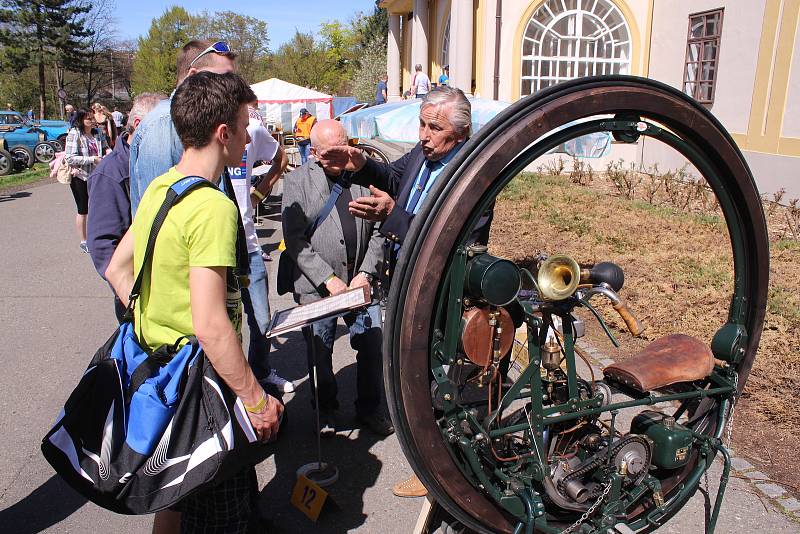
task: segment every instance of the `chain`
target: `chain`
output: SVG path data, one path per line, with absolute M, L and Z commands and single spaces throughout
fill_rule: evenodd
M 612 486 L 611 482 L 608 482 L 604 490 L 600 496 L 590 507 L 586 512 L 582 514 L 580 518 L 574 523 L 561 532 L 560 534 L 568 534 L 572 532 L 579 526 L 583 524 L 593 513 L 602 502 L 609 493 Z
M 729 450 L 732 450 L 732 435 L 734 416 L 734 411 L 738 396 L 737 389 L 738 391 L 738 374 L 735 373 L 733 383 L 734 381 L 734 392 L 731 401 L 731 405 L 729 410 L 727 426 L 727 446 Z

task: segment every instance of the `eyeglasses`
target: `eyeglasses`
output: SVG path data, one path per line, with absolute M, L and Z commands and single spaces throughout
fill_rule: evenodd
M 204 50 L 197 56 L 194 59 L 189 65 L 190 69 L 201 57 L 210 53 L 225 54 L 230 54 L 231 50 L 228 44 L 223 41 L 217 41 Z

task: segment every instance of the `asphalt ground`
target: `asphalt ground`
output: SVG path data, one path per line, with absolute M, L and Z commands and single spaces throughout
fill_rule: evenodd
M 111 291 L 94 272 L 90 259 L 79 251 L 74 229 L 74 204 L 68 187 L 56 183 L 32 187 L 9 195 L 0 192 L 0 438 L 0 532 L 14 534 L 41 532 L 131 533 L 150 532 L 151 516 L 120 516 L 87 502 L 65 485 L 44 460 L 38 446 L 93 354 L 115 329 Z M 271 360 L 282 376 L 295 380 L 298 390 L 284 397 L 290 419 L 271 455 L 258 465 L 261 512 L 270 520 L 265 532 L 278 533 L 412 533 L 423 501 L 419 499 L 398 499 L 391 494 L 391 486 L 411 473 L 395 437 L 382 439 L 355 427 L 353 406 L 355 371 L 355 359 L 343 327 L 339 328 L 333 361 L 340 388 L 340 430 L 333 439 L 323 441 L 323 459 L 337 465 L 341 476 L 329 490 L 334 505 L 324 510 L 318 522 L 313 523 L 288 503 L 298 467 L 317 459 L 314 415 L 311 407 L 303 340 L 298 332 L 278 338 Z M 784 516 L 747 481 L 732 478 L 717 533 L 759 531 L 781 533 L 800 532 L 800 526 Z M 700 494 L 660 532 L 677 533 L 703 532 L 704 497 Z M 265 250 L 274 253 L 281 236 L 274 197 L 270 212 L 258 230 Z M 290 298 L 271 296 L 273 310 L 293 305 Z M 274 282 L 277 260 L 268 264 Z M 719 473 L 711 473 L 711 484 L 714 489 Z

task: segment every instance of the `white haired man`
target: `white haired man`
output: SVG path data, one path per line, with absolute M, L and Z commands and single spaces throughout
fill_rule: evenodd
M 352 182 L 370 186 L 371 196 L 358 198 L 349 204 L 350 213 L 374 221 L 383 221 L 378 231 L 386 238 L 384 245 L 386 264 L 381 273 L 390 278 L 407 232 L 430 190 L 450 161 L 454 158 L 469 136 L 471 127 L 471 105 L 461 90 L 447 86 L 440 86 L 427 93 L 420 108 L 419 125 L 419 142 L 410 152 L 391 164 L 385 165 L 368 158 L 356 147 L 331 147 L 321 153 L 319 158 L 323 166 L 333 165 L 353 172 Z M 409 479 L 401 481 L 393 487 L 394 494 L 401 497 L 423 497 L 428 491 L 414 474 Z M 487 243 L 493 212 L 493 205 L 477 223 L 470 238 L 472 242 Z

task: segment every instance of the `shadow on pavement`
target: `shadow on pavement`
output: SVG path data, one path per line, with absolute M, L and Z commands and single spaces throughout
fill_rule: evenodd
M 18 534 L 31 534 L 40 532 L 60 522 L 70 516 L 88 502 L 87 500 L 72 489 L 57 475 L 53 476 L 23 499 L 0 512 L 0 524 L 3 531 Z
M 27 191 L 21 191 L 16 193 L 4 194 L 0 193 L 0 203 L 7 202 L 23 198 L 31 197 L 32 193 Z
M 355 361 L 337 372 L 336 377 L 339 388 L 340 409 L 337 413 L 337 434 L 332 438 L 322 440 L 322 460 L 336 466 L 340 472 L 338 481 L 326 489 L 334 505 L 324 509 L 317 523 L 313 523 L 289 503 L 291 493 L 296 481 L 296 471 L 303 465 L 317 461 L 316 416 L 311 404 L 310 384 L 308 380 L 301 384 L 286 405 L 290 418 L 290 424 L 277 443 L 273 453 L 277 472 L 258 496 L 261 515 L 268 521 L 270 534 L 310 532 L 325 534 L 340 534 L 358 529 L 368 518 L 364 512 L 364 492 L 375 484 L 383 464 L 370 449 L 382 438 L 367 430 L 357 429 L 353 402 L 356 394 L 356 366 Z M 296 380 L 307 375 L 305 344 L 300 332 L 292 332 L 281 344 L 277 344 L 271 355 L 271 361 L 285 378 Z M 341 326 L 337 330 L 337 339 L 348 331 Z

